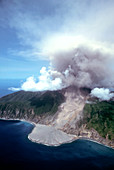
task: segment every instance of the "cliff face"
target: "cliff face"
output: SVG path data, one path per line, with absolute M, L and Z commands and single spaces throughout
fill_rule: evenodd
M 0 118 L 9 118 L 16 119 L 14 118 L 29 120 L 38 123 L 50 126 L 67 133 L 67 134 L 71 134 L 75 135 L 79 138 L 85 137 L 107 145 L 113 147 L 114 147 L 114 137 L 113 133 L 114 127 L 113 123 L 114 119 L 114 101 L 106 102 L 100 102 L 96 99 L 91 99 L 89 95 L 91 89 L 82 88 L 84 89 L 78 89 L 75 87 L 71 87 L 56 91 L 34 92 L 26 92 L 22 91 L 11 94 L 1 98 L 0 101 Z

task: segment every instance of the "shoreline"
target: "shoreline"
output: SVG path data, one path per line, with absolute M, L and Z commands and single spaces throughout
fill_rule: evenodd
M 35 128 L 32 131 L 28 136 L 28 139 L 34 142 L 42 144 L 49 146 L 60 146 L 61 144 L 70 143 L 76 140 L 77 139 L 79 138 L 75 135 L 68 134 L 64 132 L 63 131 L 56 128 L 52 126 L 41 124 L 36 124 Z
M 32 134 L 34 130 L 37 126 L 38 125 L 42 125 L 48 127 L 47 125 L 41 124 L 37 124 L 31 121 L 23 119 L 15 119 L 11 118 L 13 119 L 9 118 L 8 119 L 6 118 L 0 118 L 0 120 L 9 121 L 17 121 L 15 120 L 29 123 L 33 125 L 33 129 L 32 130 L 28 135 L 28 139 L 33 142 L 47 146 L 51 146 L 56 147 L 61 145 L 64 144 L 72 143 L 73 142 L 80 139 L 85 140 L 87 140 L 101 145 L 109 148 L 114 149 L 114 148 L 107 145 L 101 143 L 93 139 L 85 137 L 77 137 L 76 135 L 72 135 L 75 137 L 73 139 L 68 141 L 57 144 L 53 144 L 45 143 L 45 144 L 41 142 L 38 142 L 38 140 L 32 139 L 30 136 L 30 134 Z M 65 133 L 65 134 L 70 135 L 70 134 Z
M 14 121 L 12 120 L 16 121 L 14 120 L 26 122 L 31 124 L 35 126 L 36 126 L 36 123 L 33 122 L 28 120 L 22 119 L 15 119 L 11 118 L 13 119 L 9 118 L 8 119 L 6 118 L 0 118 L 0 120 L 10 121 Z
M 90 138 L 83 137 L 79 137 L 79 139 L 86 140 L 96 143 L 109 148 L 114 149 L 114 148 L 111 147 L 107 145 L 101 143 L 97 141 Z
M 45 142 L 45 144 L 37 142 L 38 141 L 32 140 L 29 136 L 28 134 L 28 139 L 33 142 L 39 144 L 44 145 L 50 147 L 57 147 L 64 144 L 69 144 L 79 139 L 80 138 L 72 140 L 65 143 L 63 143 L 56 145 L 51 145 L 47 143 L 47 145 Z

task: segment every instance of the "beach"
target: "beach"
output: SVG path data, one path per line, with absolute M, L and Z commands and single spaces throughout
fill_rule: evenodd
M 38 124 L 36 124 L 34 129 L 33 130 L 28 136 L 29 139 L 34 142 L 43 144 L 49 146 L 58 146 L 64 143 L 68 143 L 73 141 L 77 139 L 78 139 L 76 135 L 71 135 L 64 132 L 60 130 L 55 128 L 56 127 L 46 125 Z

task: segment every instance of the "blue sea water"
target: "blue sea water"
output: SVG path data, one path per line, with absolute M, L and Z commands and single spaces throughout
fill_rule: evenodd
M 71 143 L 62 145 L 57 147 L 51 147 L 31 142 L 28 138 L 28 134 L 32 131 L 33 127 L 33 125 L 27 122 L 19 121 L 12 121 L 0 120 L 0 170 L 5 169 L 18 169 L 22 170 L 29 169 L 33 170 L 36 169 L 40 170 L 45 169 L 54 169 L 52 170 L 59 169 L 57 170 L 64 169 L 75 170 L 86 169 L 91 170 L 95 169 L 97 170 L 114 169 L 114 150 L 110 148 L 94 142 L 86 140 L 77 140 Z
M 17 88 L 21 86 L 22 80 L 20 79 L 0 79 L 0 97 L 1 97 L 5 95 L 13 93 L 13 91 L 9 90 L 8 89 L 8 88 L 13 87 Z

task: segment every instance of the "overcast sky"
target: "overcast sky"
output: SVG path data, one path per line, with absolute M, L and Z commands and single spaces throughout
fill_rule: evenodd
M 114 0 L 51 0 L 0 0 L 0 78 L 26 78 L 30 76 L 38 76 L 40 68 L 44 66 L 47 67 L 49 66 L 49 58 L 47 52 L 50 42 L 54 37 L 69 36 L 82 36 L 86 37 L 90 40 L 95 40 L 109 44 L 109 46 L 113 45 L 114 39 Z M 55 48 L 56 44 L 51 43 L 51 49 Z

